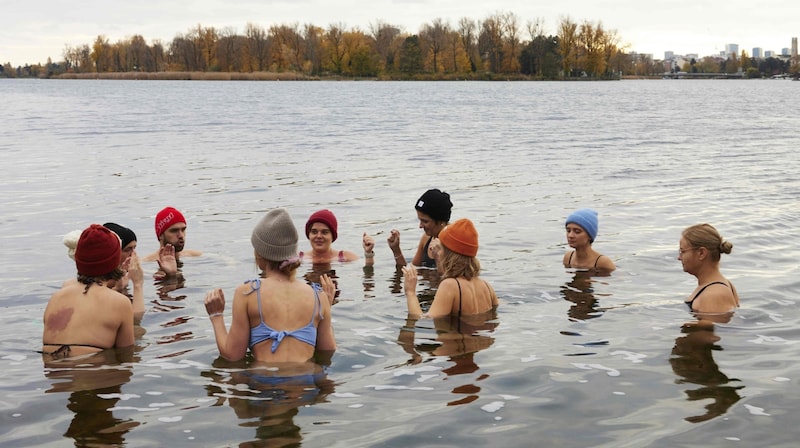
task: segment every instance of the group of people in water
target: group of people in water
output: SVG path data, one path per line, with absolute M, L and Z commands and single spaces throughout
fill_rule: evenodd
M 312 248 L 307 252 L 299 250 L 297 229 L 287 210 L 280 208 L 268 211 L 257 223 L 251 234 L 254 262 L 262 274 L 238 285 L 233 293 L 230 327 L 225 325 L 226 297 L 222 289 L 209 290 L 204 301 L 221 357 L 233 361 L 242 360 L 250 352 L 256 361 L 267 363 L 307 363 L 320 357 L 329 357 L 337 349 L 331 313 L 336 291 L 334 280 L 327 274 L 320 275 L 319 282 L 311 283 L 297 277 L 297 270 L 304 261 L 312 264 L 356 261 L 361 256 L 351 251 L 333 249 L 332 244 L 338 239 L 338 222 L 331 210 L 320 210 L 310 216 L 303 228 Z M 42 353 L 53 358 L 64 358 L 134 345 L 133 323 L 144 313 L 143 273 L 136 249 L 137 240 L 134 231 L 115 223 L 91 225 L 80 233 L 67 234 L 64 241 L 75 261 L 77 277 L 65 282 L 51 298 L 45 310 Z M 424 231 L 411 261 L 407 262 L 400 246 L 400 231 L 392 230 L 387 238 L 397 269 L 401 269 L 409 319 L 472 316 L 493 312 L 499 303 L 494 287 L 480 277 L 478 230 L 470 219 L 450 220 L 453 205 L 449 194 L 438 189 L 429 189 L 416 201 L 415 206 L 420 228 Z M 684 229 L 680 238 L 678 257 L 685 271 L 698 279 L 697 287 L 686 301 L 690 310 L 705 317 L 732 313 L 740 304 L 734 285 L 719 272 L 720 255 L 730 253 L 732 246 L 710 224 L 697 224 Z M 563 267 L 607 275 L 616 269 L 614 260 L 592 248 L 598 232 L 598 213 L 587 208 L 575 211 L 565 219 L 566 240 L 571 249 L 564 254 Z M 187 222 L 179 210 L 168 206 L 155 216 L 155 232 L 160 244 L 159 249 L 141 260 L 158 264 L 156 279 L 169 279 L 180 275 L 181 259 L 202 254 L 185 248 Z M 441 278 L 430 306 L 424 312 L 416 292 L 419 267 L 435 268 Z M 374 263 L 374 238 L 364 232 L 362 241 L 366 266 Z

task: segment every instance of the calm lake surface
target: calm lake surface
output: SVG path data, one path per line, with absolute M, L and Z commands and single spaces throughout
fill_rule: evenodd
M 0 272 L 0 445 L 11 447 L 89 445 L 162 446 L 436 446 L 567 447 L 797 446 L 800 377 L 800 262 L 800 155 L 800 82 L 745 80 L 487 83 L 471 82 L 210 82 L 3 80 L 0 84 L 3 113 L 0 122 Z M 375 270 L 364 269 L 363 262 L 334 265 L 342 300 L 332 308 L 338 347 L 323 385 L 271 387 L 255 384 L 245 366 L 221 362 L 202 300 L 207 290 L 221 286 L 231 298 L 234 285 L 256 275 L 249 233 L 266 209 L 287 207 L 300 230 L 311 212 L 328 207 L 339 217 L 339 237 L 333 247 L 359 252 L 364 231 L 377 238 Z M 184 263 L 185 287 L 162 295 L 149 279 L 145 284 L 146 313 L 140 325 L 134 362 L 46 370 L 39 354 L 43 311 L 51 294 L 76 271 L 61 242 L 64 233 L 111 220 L 136 230 L 140 256 L 157 250 L 152 217 L 167 204 L 181 209 L 188 220 L 188 247 L 205 253 Z M 496 319 L 487 328 L 457 340 L 443 338 L 426 319 L 407 329 L 405 300 L 386 239 L 391 228 L 400 229 L 405 255 L 410 256 L 420 235 L 413 206 L 420 193 L 435 186 L 452 194 L 453 218 L 470 217 L 480 233 L 482 273 L 502 298 Z M 731 321 L 699 336 L 682 328 L 694 319 L 682 302 L 697 284 L 676 259 L 681 229 L 701 221 L 713 224 L 735 246 L 720 267 L 740 292 L 742 306 Z M 614 259 L 619 269 L 609 277 L 588 277 L 560 266 L 565 249 L 564 218 L 582 206 L 598 209 L 601 221 L 595 248 Z M 421 277 L 421 290 L 433 286 Z M 156 267 L 145 265 L 147 279 Z

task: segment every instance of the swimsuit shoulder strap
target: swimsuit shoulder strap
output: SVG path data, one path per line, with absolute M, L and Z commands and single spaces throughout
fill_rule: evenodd
M 596 259 L 595 263 L 594 264 L 594 269 L 597 270 L 597 264 L 599 261 L 599 259 L 604 255 L 599 255 Z
M 264 320 L 260 298 L 260 290 L 261 280 L 257 278 L 258 279 L 249 280 L 244 283 L 250 284 L 251 290 L 244 295 L 248 295 L 255 291 L 257 295 L 257 302 L 259 314 L 262 323 L 265 323 Z
M 571 267 L 571 261 L 575 253 L 575 251 L 572 251 L 570 254 L 568 261 L 568 266 L 566 267 Z
M 457 277 L 455 280 L 457 283 L 458 288 L 459 292 L 459 300 L 458 321 L 458 330 L 460 334 L 461 328 L 462 304 L 462 291 Z
M 717 281 L 715 281 L 707 284 L 700 289 L 691 300 L 687 302 L 691 308 L 693 303 L 705 290 L 707 288 L 712 285 L 717 284 L 728 286 L 725 282 Z
M 338 260 L 339 262 L 343 262 L 345 261 L 344 252 L 345 251 L 341 250 L 338 253 Z
M 320 300 L 319 296 L 319 292 L 322 289 L 320 284 L 316 283 L 312 283 L 312 287 L 314 291 L 315 302 L 314 309 L 312 313 L 311 318 L 309 325 L 313 325 L 314 320 L 314 316 L 319 313 L 321 319 L 324 318 L 322 313 L 322 309 Z

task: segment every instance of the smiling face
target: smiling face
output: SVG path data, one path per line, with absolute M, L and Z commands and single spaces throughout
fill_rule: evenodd
M 330 250 L 330 247 L 333 241 L 333 236 L 331 230 L 326 224 L 319 222 L 314 222 L 308 232 L 308 238 L 314 251 L 322 252 Z
M 582 227 L 574 223 L 567 223 L 565 229 L 566 227 L 566 234 L 568 245 L 573 248 L 579 247 L 590 244 L 590 240 L 589 235 Z
M 419 222 L 419 228 L 423 229 L 426 235 L 433 237 L 437 237 L 440 231 L 445 227 L 446 223 L 440 221 L 436 221 L 428 215 L 418 210 L 417 209 L 417 214 Z
M 179 222 L 169 227 L 162 235 L 160 239 L 161 241 L 161 245 L 171 244 L 174 248 L 176 253 L 181 251 L 184 249 L 185 243 L 186 229 L 187 227 L 185 223 Z

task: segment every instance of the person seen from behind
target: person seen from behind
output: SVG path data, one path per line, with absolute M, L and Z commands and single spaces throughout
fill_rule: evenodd
M 467 219 L 460 219 L 445 227 L 438 235 L 440 244 L 436 255 L 437 268 L 443 277 L 428 311 L 424 316 L 433 318 L 451 315 L 474 315 L 490 311 L 498 306 L 498 298 L 492 286 L 480 277 L 480 263 L 476 257 L 478 250 L 478 234 L 472 222 Z M 416 267 L 412 264 L 402 267 L 409 318 L 420 318 L 423 314 L 416 292 L 416 288 L 418 280 Z
M 99 352 L 106 349 L 128 347 L 134 345 L 133 310 L 130 299 L 113 288 L 124 275 L 120 268 L 121 240 L 113 231 L 98 224 L 92 224 L 81 233 L 74 255 L 77 272 L 77 282 L 67 282 L 52 295 L 45 309 L 43 320 L 42 354 L 57 359 Z
M 205 306 L 212 324 L 218 349 L 221 356 L 230 361 L 237 361 L 244 358 L 249 347 L 256 361 L 272 363 L 303 363 L 313 360 L 318 351 L 329 357 L 337 349 L 331 318 L 331 304 L 334 292 L 333 283 L 326 274 L 321 277 L 322 288 L 317 284 L 311 286 L 296 277 L 296 272 L 301 263 L 298 253 L 298 233 L 286 209 L 275 209 L 267 213 L 254 228 L 251 237 L 256 265 L 263 271 L 260 277 L 237 286 L 234 294 L 230 329 L 226 328 L 223 316 L 226 304 L 224 293 L 220 288 L 206 293 Z

